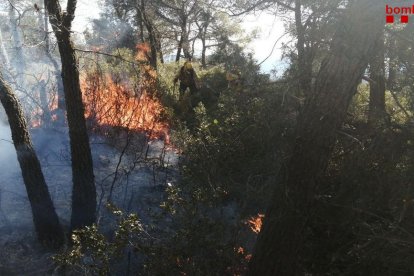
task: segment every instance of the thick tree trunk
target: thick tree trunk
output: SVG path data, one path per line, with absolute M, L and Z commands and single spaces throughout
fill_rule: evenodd
M 39 161 L 33 148 L 23 112 L 19 102 L 9 86 L 8 86 L 0 74 L 0 100 L 6 112 L 9 122 L 11 130 L 13 142 L 16 150 L 18 161 L 22 170 L 22 174 L 32 211 L 33 219 L 39 241 L 46 246 L 56 248 L 62 246 L 64 242 L 64 235 L 44 178 Z
M 72 200 L 72 212 L 71 223 L 72 229 L 77 229 L 95 223 L 96 201 L 96 190 L 94 181 L 93 166 L 91 153 L 84 114 L 84 109 L 80 87 L 78 67 L 74 50 L 71 43 L 68 33 L 63 32 L 63 36 L 58 36 L 59 49 L 62 61 L 62 75 L 65 97 L 71 149 L 73 183 Z
M 157 43 L 153 28 L 151 24 L 146 24 L 149 36 L 150 44 L 151 51 L 150 64 L 156 71 L 157 69 Z
M 182 30 L 182 35 L 183 39 L 182 40 L 182 47 L 185 59 L 191 59 L 192 57 L 190 52 L 190 48 L 189 35 L 185 24 L 185 26 Z
M 368 122 L 372 127 L 383 122 L 386 114 L 385 105 L 385 74 L 384 51 L 384 38 L 382 34 L 380 42 L 376 46 L 375 51 L 373 57 L 370 62 L 370 78 L 373 80 L 370 83 L 369 110 L 368 113 Z
M 178 44 L 178 46 L 176 58 L 176 62 L 178 62 L 180 59 L 181 51 L 183 51 L 184 55 L 184 57 L 188 59 L 191 58 L 189 46 L 188 35 L 189 35 L 187 29 L 187 18 L 184 14 L 181 19 L 181 23 L 180 30 L 181 28 L 180 40 Z
M 45 0 L 45 5 L 48 9 L 50 21 L 57 39 L 62 65 L 62 75 L 69 131 L 71 150 L 73 184 L 72 199 L 72 209 L 71 226 L 72 230 L 80 228 L 94 223 L 96 216 L 96 189 L 94 181 L 93 166 L 89 141 L 84 114 L 84 108 L 80 86 L 78 66 L 75 52 L 70 39 L 70 28 L 76 6 L 76 0 L 69 0 L 68 3 L 67 13 L 62 13 L 58 1 L 54 0 Z
M 312 220 L 314 201 L 318 194 L 318 184 L 325 172 L 336 138 L 336 132 L 344 121 L 349 103 L 353 95 L 357 84 L 367 66 L 369 55 L 378 39 L 383 23 L 381 14 L 383 6 L 373 0 L 361 0 L 351 6 L 333 38 L 330 53 L 323 62 L 315 84 L 314 92 L 308 98 L 306 104 L 298 122 L 294 149 L 286 168 L 282 173 L 281 181 L 278 185 L 266 214 L 263 226 L 258 238 L 250 265 L 248 275 L 303 275 L 306 271 L 302 266 L 303 252 L 307 245 L 308 222 Z

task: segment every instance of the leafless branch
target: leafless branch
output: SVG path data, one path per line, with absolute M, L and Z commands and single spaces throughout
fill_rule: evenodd
M 127 63 L 134 65 L 145 65 L 149 64 L 148 62 L 138 61 L 134 61 L 128 60 L 122 57 L 120 54 L 116 55 L 108 53 L 97 51 L 91 50 L 87 50 L 76 48 L 73 50 L 80 52 L 86 53 L 97 54 L 111 57 L 119 59 Z
M 274 50 L 277 44 L 284 36 L 288 34 L 286 31 L 285 33 L 278 38 L 273 45 L 272 49 L 268 56 L 258 64 L 259 66 L 263 63 L 269 58 L 270 58 L 273 53 Z

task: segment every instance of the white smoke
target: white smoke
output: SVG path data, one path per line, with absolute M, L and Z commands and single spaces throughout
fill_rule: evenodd
M 17 158 L 13 143 L 12 142 L 11 134 L 9 125 L 7 125 L 0 121 L 0 175 L 0 179 L 4 179 L 4 174 L 9 173 L 16 170 L 18 166 Z

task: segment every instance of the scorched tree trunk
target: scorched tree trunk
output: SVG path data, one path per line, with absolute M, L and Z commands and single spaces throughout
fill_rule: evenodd
M 305 256 L 304 252 L 309 244 L 309 226 L 313 216 L 313 207 L 319 192 L 318 185 L 326 170 L 331 153 L 336 140 L 336 133 L 345 119 L 348 107 L 358 82 L 367 67 L 368 59 L 383 26 L 383 5 L 376 0 L 361 0 L 355 2 L 347 11 L 332 40 L 330 52 L 323 62 L 316 80 L 314 90 L 310 96 L 298 121 L 294 148 L 291 157 L 282 173 L 281 182 L 277 184 L 270 206 L 266 213 L 263 226 L 258 238 L 250 264 L 248 275 L 266 276 L 271 275 L 289 276 L 306 274 L 306 268 L 302 267 Z M 313 256 L 306 255 L 308 262 Z
M 35 228 L 39 241 L 47 247 L 57 248 L 63 245 L 64 241 L 64 235 L 44 178 L 38 158 L 33 148 L 26 121 L 20 104 L 17 98 L 12 91 L 10 87 L 5 82 L 0 74 L 0 100 L 6 112 L 10 126 L 13 142 L 21 169 L 24 182 L 31 207 Z
M 62 12 L 58 0 L 45 0 L 45 6 L 49 13 L 49 19 L 57 40 L 62 66 L 62 76 L 64 89 L 66 109 L 70 140 L 73 183 L 71 229 L 77 229 L 94 223 L 96 216 L 96 189 L 94 181 L 93 164 L 84 114 L 84 108 L 80 86 L 78 66 L 75 51 L 70 38 L 71 23 L 74 18 L 74 14 L 76 7 L 76 0 L 68 0 L 66 12 Z

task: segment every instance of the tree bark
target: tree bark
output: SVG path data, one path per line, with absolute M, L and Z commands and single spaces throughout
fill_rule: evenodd
M 206 69 L 207 65 L 206 60 L 206 41 L 204 37 L 201 41 L 202 41 L 202 53 L 201 60 L 202 68 L 205 69 Z
M 304 95 L 310 95 L 311 91 L 312 67 L 312 63 L 306 50 L 305 45 L 305 31 L 304 27 L 302 23 L 302 14 L 301 9 L 302 5 L 301 0 L 295 0 L 295 10 L 294 8 L 295 16 L 295 21 L 297 36 L 298 65 L 298 69 L 300 88 Z
M 154 27 L 152 23 L 147 16 L 146 12 L 146 8 L 145 1 L 141 0 L 141 9 L 140 7 L 141 18 L 142 18 L 148 33 L 148 36 L 150 44 L 151 54 L 150 60 L 150 64 L 156 71 L 157 69 L 157 43 L 158 45 L 157 38 L 155 32 Z
M 385 74 L 384 51 L 384 37 L 382 33 L 381 39 L 376 46 L 375 51 L 373 57 L 370 62 L 370 78 L 373 80 L 370 83 L 369 106 L 368 117 L 368 121 L 369 125 L 374 126 L 383 122 L 386 114 L 385 105 Z
M 285 169 L 281 173 L 281 182 L 277 185 L 270 205 L 266 213 L 264 223 L 256 244 L 247 275 L 304 275 L 307 271 L 303 266 L 303 251 L 309 243 L 307 239 L 309 231 L 308 226 L 312 220 L 313 208 L 318 192 L 318 185 L 325 172 L 336 138 L 336 132 L 344 121 L 348 107 L 358 82 L 367 66 L 370 53 L 377 42 L 383 23 L 382 13 L 383 5 L 373 0 L 360 0 L 351 6 L 347 11 L 333 38 L 329 55 L 323 60 L 315 85 L 314 90 L 308 99 L 298 121 L 294 149 Z
M 53 66 L 55 70 L 54 74 L 56 81 L 57 97 L 58 103 L 56 115 L 58 116 L 56 122 L 60 124 L 64 124 L 65 108 L 65 103 L 62 78 L 61 77 L 61 72 L 60 67 L 58 63 L 52 55 L 50 51 L 49 25 L 48 14 L 46 7 L 45 7 L 43 15 L 42 13 L 43 19 L 44 28 L 45 44 L 45 51 L 46 55 L 49 59 Z
M 17 80 L 24 83 L 24 79 L 25 62 L 24 58 L 23 43 L 20 28 L 18 25 L 19 19 L 16 15 L 15 7 L 10 3 L 9 12 L 9 21 L 13 47 L 12 48 L 12 58 L 11 62 L 16 70 L 17 74 Z
M 71 226 L 72 230 L 80 228 L 94 223 L 96 218 L 96 189 L 94 181 L 93 166 L 89 141 L 84 114 L 84 108 L 80 86 L 78 66 L 75 52 L 70 37 L 71 22 L 73 21 L 76 7 L 76 0 L 68 0 L 66 13 L 62 13 L 58 0 L 45 0 L 45 5 L 49 13 L 49 19 L 56 37 L 61 58 L 62 66 L 62 74 L 68 123 L 71 149 L 72 171 L 73 181 Z
M 179 62 L 181 56 L 181 52 L 183 43 L 183 36 L 181 33 L 180 39 L 178 43 L 176 57 L 175 61 L 178 62 Z
M 389 59 L 388 64 L 388 74 L 387 85 L 387 89 L 392 91 L 395 89 L 395 85 L 397 74 L 397 56 L 396 49 L 397 45 L 395 40 L 389 37 L 388 42 L 388 55 Z
M 43 80 L 41 80 L 39 84 L 39 93 L 40 103 L 42 110 L 42 115 L 41 117 L 42 125 L 46 127 L 50 127 L 51 126 L 52 118 L 47 97 L 46 86 L 46 82 Z
M 65 97 L 61 71 L 60 67 L 58 63 L 48 50 L 46 53 L 47 58 L 48 57 L 54 68 L 54 74 L 56 81 L 56 86 L 58 98 L 58 121 L 63 122 L 64 122 L 64 118 L 66 107 L 65 101 Z
M 155 31 L 156 43 L 157 52 L 159 55 L 160 63 L 163 64 L 164 64 L 164 60 L 161 41 L 162 37 L 161 39 L 161 34 L 157 31 Z
M 185 20 L 182 27 L 182 48 L 184 55 L 185 58 L 188 59 L 192 58 L 190 51 L 189 32 L 188 34 L 187 27 L 187 21 Z
M 27 125 L 20 103 L 10 88 L 5 82 L 0 74 L 0 100 L 6 112 L 9 122 L 12 134 L 12 138 L 21 170 L 32 211 L 33 219 L 34 224 L 39 241 L 44 245 L 48 247 L 58 248 L 64 244 L 64 235 L 44 178 L 39 161 L 33 148 Z
M 8 70 L 10 65 L 8 54 L 4 45 L 3 40 L 1 29 L 0 30 L 0 58 L 1 58 L 4 65 L 5 65 Z

